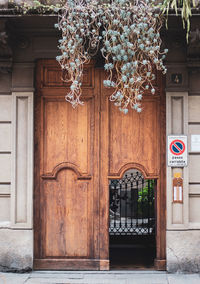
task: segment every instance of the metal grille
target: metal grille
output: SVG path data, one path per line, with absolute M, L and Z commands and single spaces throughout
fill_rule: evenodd
M 109 231 L 110 235 L 155 235 L 155 226 L 154 193 L 156 185 L 156 180 L 153 179 L 149 180 L 145 180 L 143 176 L 140 172 L 134 170 L 131 172 L 129 171 L 122 179 L 118 180 L 110 180 L 109 186 L 110 194 L 110 222 Z

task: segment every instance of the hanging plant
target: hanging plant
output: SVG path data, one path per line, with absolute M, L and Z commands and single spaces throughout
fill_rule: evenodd
M 168 50 L 160 51 L 161 45 L 160 31 L 162 24 L 162 17 L 160 12 L 153 8 L 155 0 L 136 0 L 132 1 L 122 0 L 112 0 L 110 4 L 99 3 L 99 1 L 92 0 L 67 0 L 65 5 L 61 8 L 56 9 L 59 13 L 59 22 L 54 26 L 62 32 L 62 37 L 59 41 L 59 48 L 62 54 L 56 58 L 60 65 L 63 71 L 63 80 L 67 82 L 72 82 L 69 93 L 66 96 L 66 100 L 71 103 L 73 107 L 83 103 L 81 99 L 81 85 L 83 74 L 83 65 L 88 62 L 97 52 L 101 45 L 101 53 L 105 59 L 104 69 L 109 73 L 107 80 L 104 81 L 104 85 L 109 88 L 114 88 L 113 94 L 109 97 L 121 111 L 126 114 L 129 106 L 138 112 L 141 112 L 141 100 L 145 90 L 150 89 L 152 94 L 156 92 L 152 83 L 155 78 L 154 69 L 161 70 L 165 75 L 166 69 L 163 64 L 163 60 Z M 113 79 L 113 72 L 115 70 L 115 79 Z
M 84 104 L 81 98 L 81 87 L 83 75 L 83 67 L 100 49 L 105 61 L 104 69 L 109 73 L 107 79 L 103 82 L 105 87 L 113 88 L 113 92 L 110 98 L 119 109 L 121 111 L 126 114 L 129 106 L 138 112 L 142 111 L 141 102 L 144 91 L 148 90 L 155 95 L 155 90 L 152 84 L 155 78 L 154 69 L 161 70 L 165 75 L 166 69 L 162 62 L 168 50 L 161 51 L 161 42 L 160 32 L 163 22 L 163 14 L 161 9 L 156 6 L 156 0 L 112 0 L 105 4 L 106 1 L 86 0 L 61 0 L 59 4 L 53 5 L 51 0 L 42 1 L 34 0 L 32 4 L 25 3 L 21 7 L 25 13 L 35 10 L 45 13 L 54 10 L 58 15 L 58 23 L 54 26 L 61 31 L 62 37 L 59 41 L 59 48 L 62 54 L 56 57 L 63 71 L 63 80 L 66 82 L 71 82 L 70 91 L 66 96 L 66 100 L 71 103 L 73 107 Z
M 50 0 L 46 0 L 42 1 L 38 0 L 20 1 L 20 6 L 16 0 L 8 0 L 8 4 L 11 8 L 12 7 L 14 6 L 18 12 L 25 14 L 32 12 L 40 13 L 41 14 L 50 13 L 56 9 L 61 7 L 64 5 L 65 1 L 65 0 L 54 1 Z M 55 2 L 59 2 L 60 3 L 55 3 Z
M 175 10 L 177 16 L 178 14 L 178 9 L 180 9 L 182 20 L 184 30 L 185 28 L 186 30 L 186 35 L 187 43 L 189 38 L 190 24 L 190 18 L 192 15 L 192 8 L 194 8 L 197 6 L 198 2 L 198 0 L 163 0 L 163 5 L 162 3 L 161 8 L 163 12 L 163 14 L 166 13 L 168 18 L 169 9 L 171 9 Z

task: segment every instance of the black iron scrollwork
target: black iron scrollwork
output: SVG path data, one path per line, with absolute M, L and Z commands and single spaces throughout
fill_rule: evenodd
M 155 221 L 154 198 L 154 192 L 156 185 L 156 179 L 145 180 L 143 176 L 140 172 L 134 170 L 132 171 L 129 170 L 122 179 L 117 180 L 117 179 L 110 180 L 109 188 L 110 192 L 110 227 L 109 229 L 110 235 L 151 235 L 155 234 Z

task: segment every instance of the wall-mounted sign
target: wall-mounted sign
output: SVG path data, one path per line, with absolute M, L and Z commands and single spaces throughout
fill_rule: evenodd
M 178 173 L 174 175 L 173 182 L 173 202 L 176 203 L 183 203 L 183 179 L 181 177 L 181 173 Z
M 187 166 L 187 136 L 177 136 L 171 135 L 173 136 L 168 136 L 167 150 L 168 154 L 168 166 L 173 167 L 183 167 Z
M 191 135 L 191 151 L 194 152 L 200 152 L 200 135 Z

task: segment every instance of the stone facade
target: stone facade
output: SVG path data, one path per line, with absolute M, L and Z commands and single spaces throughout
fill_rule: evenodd
M 57 47 L 58 35 L 53 27 L 56 18 L 51 16 L 47 17 L 33 16 L 34 17 L 14 18 L 7 19 L 6 26 L 12 41 L 12 72 L 7 71 L 0 74 L 0 198 L 0 270 L 25 270 L 32 269 L 33 257 L 33 155 L 34 151 L 33 142 L 33 114 L 35 66 L 38 58 L 55 58 L 58 52 Z M 200 134 L 200 86 L 199 75 L 200 60 L 193 61 L 194 47 L 185 45 L 185 36 L 180 33 L 181 23 L 175 24 L 172 19 L 172 26 L 179 26 L 179 30 L 169 29 L 165 36 L 165 42 L 170 51 L 167 60 L 168 70 L 166 81 L 167 129 L 167 135 L 174 134 L 183 134 L 188 136 L 189 166 L 185 168 L 167 168 L 167 185 L 166 189 L 167 199 L 167 244 L 167 271 L 172 272 L 182 271 L 187 272 L 200 272 L 200 213 L 199 209 L 200 201 L 200 153 L 192 153 L 191 148 L 191 134 Z M 175 172 L 181 172 L 184 182 L 184 191 L 183 204 L 172 204 L 172 179 Z M 173 74 L 181 74 L 182 80 L 180 85 L 172 81 Z M 194 20 L 194 25 L 199 20 L 197 16 Z M 198 51 L 198 41 L 195 47 Z
M 184 230 L 186 231 L 176 230 L 178 231 L 172 230 L 174 231 L 167 231 L 167 271 L 172 272 L 191 272 L 196 273 L 200 271 L 200 231 L 198 230 Z
M 1 228 L 0 231 L 0 266 L 0 270 L 3 271 L 11 271 L 16 272 L 18 271 L 23 272 L 27 271 L 32 270 L 33 264 L 33 230 L 16 230 L 9 228 Z
M 171 51 L 168 58 L 168 69 L 166 90 L 167 104 L 167 135 L 187 135 L 188 139 L 188 167 L 182 168 L 167 168 L 167 244 L 167 270 L 170 272 L 200 272 L 200 258 L 199 239 L 200 219 L 199 209 L 200 201 L 200 152 L 192 152 L 191 145 L 191 135 L 200 135 L 200 92 L 199 75 L 200 43 L 194 34 L 195 40 L 190 41 L 188 45 L 184 45 L 182 37 L 174 32 L 174 41 L 171 42 Z M 183 204 L 172 203 L 172 180 L 175 172 L 181 173 L 183 180 Z M 182 74 L 182 84 L 174 84 L 171 80 L 173 72 Z M 198 17 L 193 17 L 192 28 L 197 27 Z

